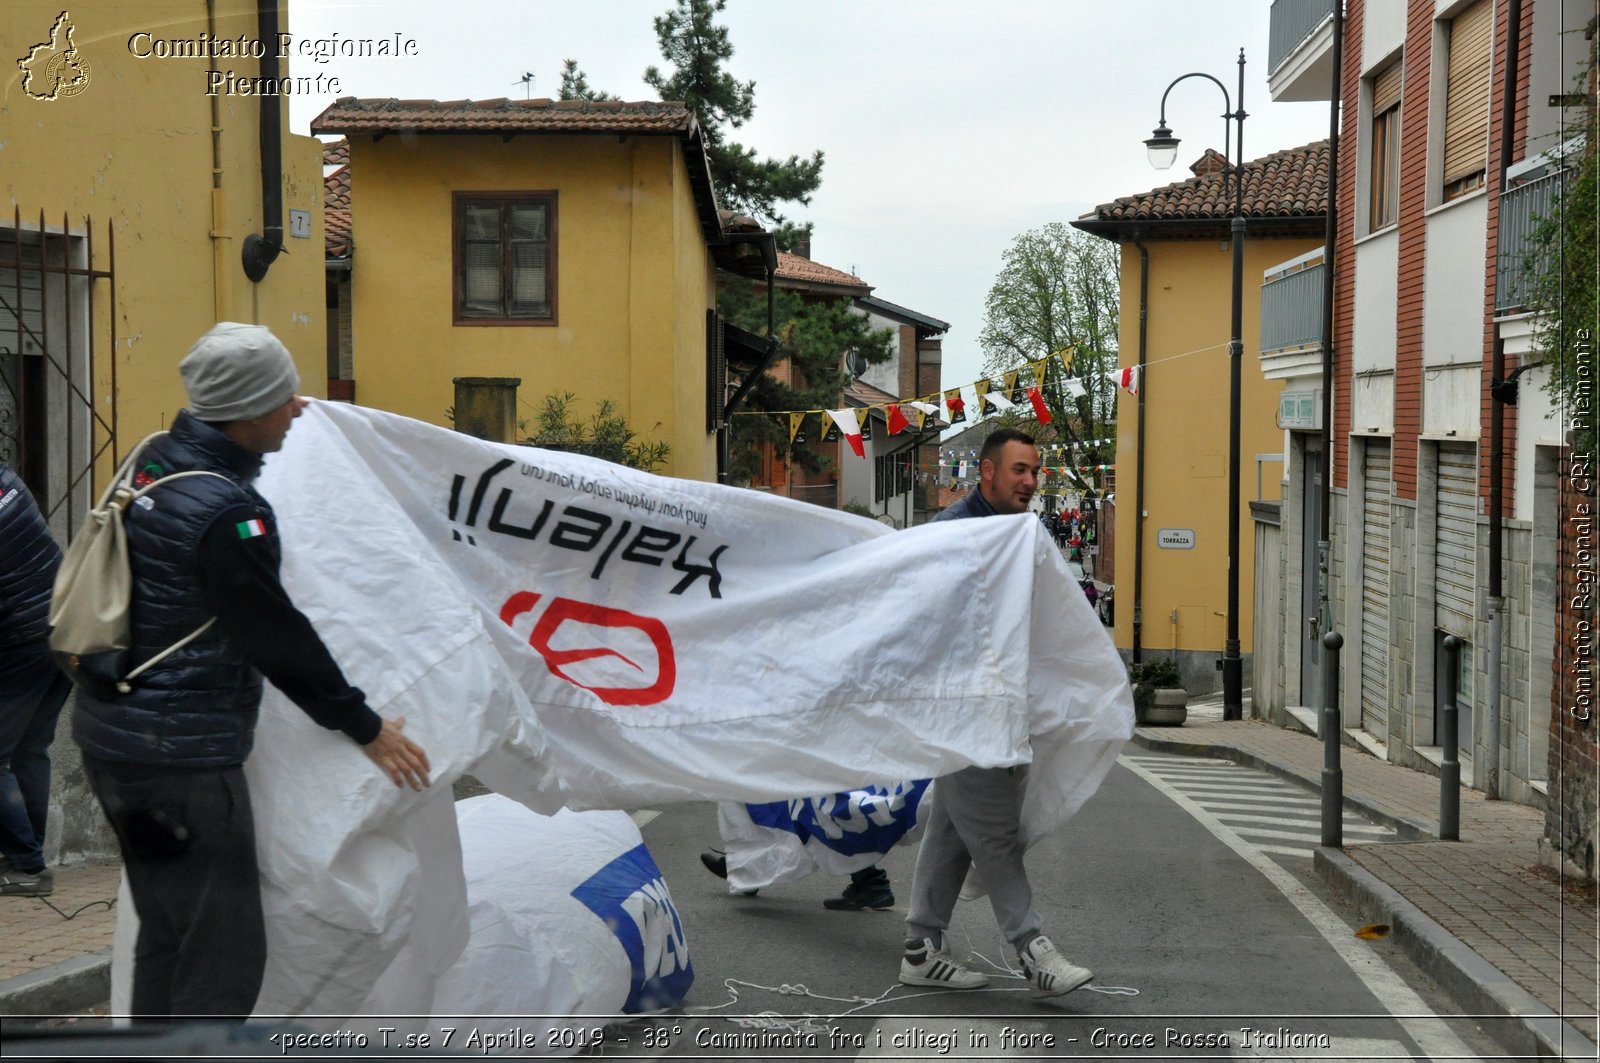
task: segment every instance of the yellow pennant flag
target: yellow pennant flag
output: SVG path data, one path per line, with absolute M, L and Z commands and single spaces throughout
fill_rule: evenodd
M 1048 368 L 1048 356 L 1031 363 L 1035 386 L 1042 388 L 1045 385 Z
M 989 408 L 986 398 L 993 384 L 986 378 L 982 378 L 974 383 L 974 390 L 978 402 L 980 414 L 988 412 Z
M 804 445 L 807 441 L 803 431 L 804 421 L 808 414 L 804 412 L 790 412 L 789 417 L 790 426 L 789 439 L 791 447 L 797 445 Z
M 1073 345 L 1054 352 L 1055 356 L 1060 358 L 1065 373 L 1070 375 L 1077 346 Z
M 1003 390 L 1012 403 L 1017 404 L 1023 400 L 1018 388 L 1018 379 L 1020 375 L 1020 370 L 1010 370 L 1003 375 Z

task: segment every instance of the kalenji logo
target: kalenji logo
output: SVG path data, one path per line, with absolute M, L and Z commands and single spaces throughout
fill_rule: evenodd
M 21 88 L 30 98 L 48 102 L 79 94 L 87 87 L 90 77 L 89 64 L 73 44 L 74 27 L 67 11 L 62 11 L 52 26 L 49 39 L 32 47 L 17 63 L 22 73 Z
M 620 610 L 567 598 L 553 598 L 532 627 L 528 643 L 543 656 L 553 675 L 590 691 L 609 705 L 640 706 L 659 703 L 672 695 L 676 677 L 675 657 L 669 632 L 661 621 Z M 501 621 L 514 628 L 517 618 L 535 609 L 543 596 L 534 592 L 519 591 L 509 597 L 500 610 Z M 654 656 L 654 666 L 650 668 L 649 655 Z

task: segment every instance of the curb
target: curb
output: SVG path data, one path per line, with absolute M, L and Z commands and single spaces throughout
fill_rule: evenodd
M 1321 778 L 1233 747 L 1207 742 L 1189 742 L 1150 733 L 1151 728 L 1137 727 L 1132 738 L 1133 743 L 1149 750 L 1186 756 L 1225 760 L 1256 768 L 1296 784 L 1314 793 L 1321 794 Z M 1341 804 L 1344 809 L 1362 814 L 1394 830 L 1401 841 L 1436 841 L 1438 837 L 1436 825 L 1391 810 L 1347 791 Z
M 110 996 L 111 951 L 107 949 L 81 956 L 0 981 L 0 1016 L 16 1017 L 66 1015 L 107 1003 Z
M 1321 879 L 1352 901 L 1365 918 L 1385 921 L 1391 924 L 1396 942 L 1470 1014 L 1504 1017 L 1502 1021 L 1485 1024 L 1490 1035 L 1515 1054 L 1567 1060 L 1595 1060 L 1600 1049 L 1520 986 L 1383 882 L 1351 860 L 1343 851 L 1319 847 L 1314 854 L 1314 868 Z

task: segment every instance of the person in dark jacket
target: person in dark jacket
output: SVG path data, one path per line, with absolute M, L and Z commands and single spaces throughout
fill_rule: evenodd
M 262 326 L 222 322 L 199 339 L 179 366 L 189 401 L 166 435 L 153 440 L 140 457 L 136 483 L 149 483 L 175 471 L 207 470 L 221 475 L 180 478 L 144 497 L 124 518 L 133 581 L 131 669 L 199 630 L 213 616 L 217 622 L 137 678 L 132 691 L 107 701 L 79 687 L 72 724 L 90 782 L 117 836 L 140 925 L 135 951 L 131 1011 L 141 1017 L 195 1015 L 243 1018 L 251 1013 L 265 972 L 265 937 L 251 803 L 242 766 L 252 747 L 264 675 L 321 726 L 344 733 L 398 786 L 425 787 L 429 766 L 424 751 L 400 732 L 405 719 L 381 719 L 349 682 L 279 581 L 280 546 L 272 508 L 252 487 L 265 455 L 277 451 L 307 401 L 294 395 L 299 379 L 288 349 Z
M 905 947 L 899 979 L 904 984 L 959 989 L 987 986 L 989 978 L 960 964 L 950 952 L 944 936 L 970 868 L 979 868 L 1001 931 L 1016 950 L 1026 979 L 1045 995 L 1063 995 L 1089 982 L 1091 971 L 1068 962 L 1043 933 L 1024 866 L 1019 814 L 1027 784 L 1027 766 L 1007 768 L 968 767 L 938 779 L 913 877 Z M 936 521 L 1026 513 L 1037 486 L 1041 460 L 1032 437 L 1015 429 L 1001 428 L 987 438 L 979 454 L 980 487 L 939 514 Z
M 9 465 L 0 460 L 0 895 L 40 896 L 53 892 L 53 878 L 43 854 L 50 782 L 49 747 L 53 739 L 60 710 L 71 688 L 70 680 L 56 666 L 47 641 L 49 602 L 62 555 L 30 491 Z

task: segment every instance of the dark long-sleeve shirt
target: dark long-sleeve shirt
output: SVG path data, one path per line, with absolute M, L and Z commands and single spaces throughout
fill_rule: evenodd
M 339 730 L 363 746 L 377 737 L 382 725 L 381 718 L 367 705 L 362 691 L 350 684 L 305 615 L 291 601 L 281 583 L 264 535 L 244 539 L 238 529 L 255 518 L 254 510 L 242 506 L 225 510 L 214 520 L 200 541 L 197 552 L 203 596 L 229 640 L 263 675 L 322 727 Z

